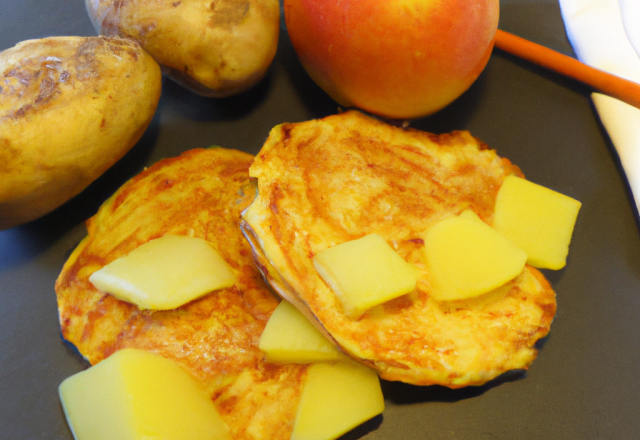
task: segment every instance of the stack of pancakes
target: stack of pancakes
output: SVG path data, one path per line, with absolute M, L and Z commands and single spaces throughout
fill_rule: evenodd
M 91 364 L 96 364 L 121 348 L 137 348 L 152 351 L 177 361 L 206 386 L 221 415 L 237 439 L 267 438 L 272 439 L 289 439 L 292 429 L 300 393 L 307 369 L 305 365 L 274 365 L 265 363 L 258 347 L 259 337 L 278 301 L 264 283 L 252 260 L 251 250 L 239 230 L 240 213 L 255 197 L 255 185 L 251 184 L 248 173 L 253 156 L 237 151 L 214 148 L 189 151 L 176 158 L 162 160 L 129 181 L 112 196 L 87 223 L 88 235 L 78 246 L 65 264 L 56 284 L 62 336 L 73 344 Z M 174 310 L 164 311 L 141 310 L 108 294 L 99 291 L 87 280 L 92 273 L 115 259 L 125 255 L 143 243 L 168 233 L 202 238 L 216 248 L 236 274 L 237 283 L 230 288 L 222 289 Z
M 235 438 L 289 438 L 307 366 L 301 365 L 274 365 L 265 363 L 257 346 L 260 335 L 280 296 L 300 309 L 318 329 L 349 356 L 377 370 L 381 378 L 419 385 L 439 384 L 453 388 L 484 383 L 506 371 L 527 368 L 536 357 L 535 342 L 547 334 L 556 309 L 554 292 L 539 271 L 527 265 L 518 277 L 496 290 L 469 300 L 440 302 L 431 297 L 431 281 L 422 250 L 424 233 L 437 221 L 470 208 L 491 225 L 496 195 L 506 175 L 522 175 L 519 169 L 464 131 L 438 135 L 391 126 L 353 110 L 323 119 L 274 127 L 258 157 L 219 148 L 189 151 L 176 158 L 161 161 L 132 179 L 113 195 L 88 222 L 88 235 L 68 259 L 56 284 L 62 333 L 93 365 L 123 347 L 135 347 L 153 351 L 176 360 L 205 384 Z M 171 311 L 143 311 L 96 289 L 87 279 L 96 270 L 151 239 L 167 234 L 202 237 L 217 249 L 238 275 L 238 283 Z M 338 299 L 317 273 L 311 259 L 322 249 L 372 233 L 379 234 L 407 261 L 415 265 L 421 274 L 415 291 L 369 310 L 357 320 L 346 317 Z

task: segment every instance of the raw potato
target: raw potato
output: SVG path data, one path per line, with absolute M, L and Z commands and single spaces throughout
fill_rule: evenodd
M 140 138 L 153 117 L 161 92 L 161 72 L 156 62 L 136 43 L 118 38 L 90 37 L 52 37 L 47 39 L 25 41 L 0 53 L 0 193 L 0 230 L 32 220 L 49 212 L 80 192 L 124 155 Z
M 127 37 L 138 41 L 155 59 L 162 67 L 164 73 L 177 82 L 199 94 L 210 97 L 224 97 L 244 91 L 258 82 L 265 74 L 275 55 L 278 41 L 280 8 L 278 0 L 222 0 L 212 1 L 190 0 L 139 0 L 134 2 L 117 0 L 85 0 L 87 10 L 96 30 L 103 35 Z

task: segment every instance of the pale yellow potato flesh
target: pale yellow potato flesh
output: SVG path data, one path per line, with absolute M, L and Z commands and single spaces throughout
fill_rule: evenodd
M 369 309 L 373 307 L 412 292 L 415 288 L 419 273 L 416 267 L 408 263 L 390 247 L 388 243 L 378 234 L 370 234 L 359 239 L 348 241 L 323 250 L 316 254 L 313 261 L 315 268 L 323 279 L 332 289 L 338 297 L 347 316 L 356 319 Z
M 471 298 L 488 292 L 515 278 L 524 268 L 527 257 L 526 253 L 507 238 L 482 221 L 473 211 L 467 210 L 456 216 L 451 216 L 434 225 L 428 232 L 425 238 L 424 252 L 434 285 L 432 294 L 436 299 L 450 301 Z
M 134 42 L 118 38 L 92 37 L 52 37 L 47 39 L 25 41 L 0 53 L 0 172 L 0 230 L 35 219 L 53 210 L 80 192 L 124 155 L 140 138 L 152 119 L 160 97 L 162 77 L 158 64 Z
M 344 359 L 344 355 L 338 350 L 336 346 L 317 330 L 315 326 L 300 312 L 288 302 L 283 300 L 273 312 L 260 338 L 259 345 L 260 350 L 264 352 L 266 361 L 276 363 L 299 363 L 304 364 L 308 363 Z
M 202 238 L 168 234 L 150 241 L 138 247 L 125 256 L 118 258 L 92 274 L 88 280 L 100 290 L 111 294 L 121 300 L 137 305 L 140 309 L 169 310 L 177 308 L 215 290 L 230 287 L 236 282 L 236 278 L 229 266 L 218 252 Z
M 527 263 L 535 267 L 558 270 L 565 266 L 573 231 L 581 205 L 579 201 L 545 187 L 515 176 L 507 176 L 504 181 L 497 196 L 493 227 L 507 236 L 527 253 L 528 257 Z
M 291 440 L 329 440 L 337 438 L 368 420 L 383 412 L 384 408 L 384 401 L 378 377 L 375 371 L 365 366 L 354 362 L 323 363 L 313 364 L 309 369 L 307 378 L 302 393 L 298 410 L 296 417 Z
M 202 385 L 174 361 L 144 350 L 125 349 L 117 352 L 102 362 L 63 381 L 59 388 L 60 397 L 67 420 L 75 438 L 79 440 L 137 440 L 155 438 L 166 440 L 231 440 L 229 430 Z
M 258 82 L 266 73 L 275 55 L 279 38 L 280 10 L 278 0 L 224 0 L 216 1 L 184 0 L 138 0 L 134 2 L 123 2 L 119 0 L 85 0 L 86 8 L 95 28 L 100 34 L 127 37 L 139 42 L 162 67 L 163 72 L 172 79 L 199 94 L 210 97 L 224 97 L 244 91 Z

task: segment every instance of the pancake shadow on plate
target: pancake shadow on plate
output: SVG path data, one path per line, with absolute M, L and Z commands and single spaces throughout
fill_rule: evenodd
M 540 269 L 540 271 L 552 286 L 555 291 L 555 286 L 560 282 L 564 275 L 566 271 L 566 265 L 564 268 L 557 270 L 544 269 Z M 569 262 L 567 260 L 567 265 Z
M 440 385 L 422 386 L 411 385 L 401 382 L 394 382 L 381 380 L 381 386 L 385 399 L 399 405 L 432 402 L 454 402 L 480 396 L 487 391 L 504 383 L 517 381 L 526 378 L 526 370 L 513 370 L 504 373 L 496 378 L 480 386 L 469 386 L 456 389 L 451 389 Z
M 383 414 L 380 414 L 363 423 L 347 433 L 337 439 L 340 440 L 354 440 L 359 439 L 372 432 L 378 429 L 381 425 L 383 421 Z

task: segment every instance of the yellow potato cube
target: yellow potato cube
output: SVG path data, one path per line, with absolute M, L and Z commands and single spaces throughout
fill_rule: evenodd
M 232 286 L 235 282 L 235 276 L 221 255 L 204 240 L 196 237 L 166 235 L 141 245 L 125 256 L 117 259 L 92 274 L 88 280 L 98 289 L 111 294 L 119 299 L 135 304 L 141 309 L 167 310 L 177 308 L 214 290 Z
M 258 347 L 265 353 L 267 362 L 280 363 L 307 363 L 338 360 L 344 357 L 334 344 L 318 331 L 308 319 L 290 303 L 283 300 L 273 312 L 261 336 Z
M 325 363 L 312 364 L 309 368 L 307 378 L 301 396 L 291 440 L 328 440 L 337 438 L 364 422 L 381 413 L 384 409 L 384 401 L 377 374 L 371 369 L 363 365 L 351 361 L 347 362 Z
M 434 287 L 432 294 L 437 300 L 453 300 L 469 298 L 491 291 L 517 276 L 523 269 L 527 258 L 526 253 L 504 236 L 486 224 L 472 211 L 466 210 L 460 216 L 447 218 L 436 224 L 428 231 L 425 240 L 425 253 Z
M 221 418 L 213 403 L 200 383 L 174 361 L 153 353 L 135 349 L 122 349 L 98 364 L 63 381 L 59 388 L 60 397 L 67 420 L 76 440 L 141 440 L 152 439 L 175 440 L 227 440 L 231 438 L 228 427 Z
M 550 189 L 515 176 L 507 176 L 504 181 L 499 191 L 496 202 L 493 227 L 509 238 L 527 253 L 528 257 L 527 263 L 537 268 L 560 269 L 565 266 L 574 227 L 581 204 L 579 201 Z
M 346 242 L 321 251 L 313 258 L 314 265 L 319 274 L 335 293 L 342 304 L 346 315 L 352 318 L 357 319 L 368 309 L 410 292 L 414 290 L 419 274 L 417 268 L 406 261 L 392 249 L 382 237 L 376 234 L 371 234 L 359 239 Z

